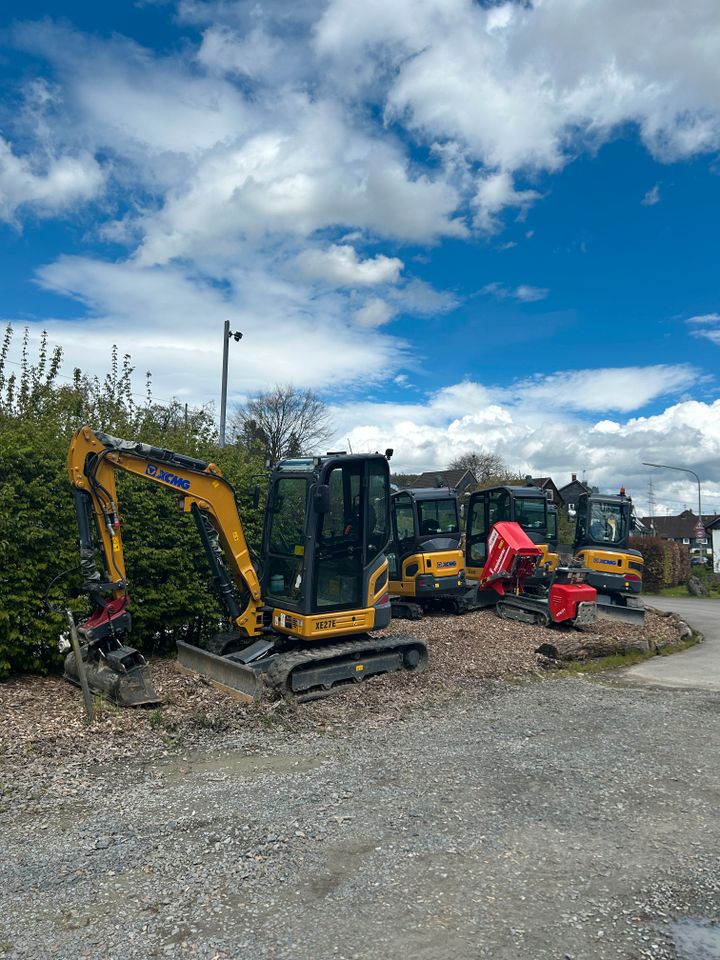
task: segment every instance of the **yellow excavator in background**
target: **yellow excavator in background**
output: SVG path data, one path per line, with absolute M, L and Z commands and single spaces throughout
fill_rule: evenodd
M 407 488 L 393 493 L 391 510 L 392 540 L 388 555 L 391 599 L 393 618 L 420 619 L 426 609 L 446 609 L 459 614 L 471 609 L 477 590 L 477 584 L 466 581 L 464 556 L 461 546 L 461 532 L 457 493 L 453 490 L 442 487 L 429 488 Z
M 598 609 L 601 616 L 636 624 L 643 624 L 645 612 L 641 596 L 644 567 L 644 561 L 640 552 L 629 547 L 629 540 L 633 527 L 632 501 L 622 486 L 617 494 L 600 494 L 596 487 L 589 493 L 580 494 L 576 506 L 575 563 L 587 570 L 586 582 L 596 588 Z
M 92 614 L 79 625 L 83 657 L 91 688 L 124 705 L 158 702 L 147 665 L 139 652 L 123 643 L 131 624 L 115 472 L 123 471 L 166 489 L 177 496 L 179 511 L 193 515 L 213 577 L 214 592 L 232 629 L 215 637 L 207 650 L 178 641 L 178 663 L 225 686 L 259 698 L 264 687 L 310 699 L 325 694 L 337 685 L 396 670 L 420 671 L 428 664 L 425 642 L 412 638 L 372 636 L 368 632 L 386 627 L 391 617 L 386 550 L 390 536 L 390 487 L 388 461 L 391 454 L 353 455 L 332 452 L 326 456 L 280 461 L 271 473 L 264 525 L 261 570 L 254 568 L 231 486 L 214 464 L 139 442 L 118 439 L 85 426 L 75 433 L 68 452 L 68 471 L 77 513 L 84 586 L 95 605 Z M 78 683 L 78 669 L 71 652 L 64 663 L 67 678 Z M 102 574 L 96 564 L 96 539 L 104 562 Z

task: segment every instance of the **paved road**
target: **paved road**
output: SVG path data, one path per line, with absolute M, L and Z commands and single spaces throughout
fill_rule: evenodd
M 656 657 L 626 670 L 627 677 L 663 686 L 720 691 L 720 600 L 710 600 L 654 597 L 647 600 L 648 605 L 659 609 L 675 611 L 694 628 L 704 634 L 705 642 L 682 653 L 669 657 Z

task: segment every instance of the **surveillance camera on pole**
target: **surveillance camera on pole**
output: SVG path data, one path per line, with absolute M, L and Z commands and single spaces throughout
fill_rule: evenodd
M 230 337 L 238 342 L 242 339 L 243 335 L 240 331 L 230 332 L 230 324 L 227 319 L 224 323 L 222 376 L 219 441 L 219 447 L 225 447 L 226 421 L 227 393 L 228 369 L 228 348 Z

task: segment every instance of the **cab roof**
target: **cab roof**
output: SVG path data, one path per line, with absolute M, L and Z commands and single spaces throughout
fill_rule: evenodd
M 428 501 L 439 500 L 457 499 L 457 494 L 455 490 L 447 487 L 429 487 L 425 488 L 404 488 L 393 493 L 393 497 L 405 494 L 416 500 Z
M 505 485 L 497 485 L 478 491 L 480 493 L 487 493 L 498 490 L 503 490 L 508 492 L 514 497 L 520 497 L 533 498 L 547 500 L 547 493 L 539 487 L 533 486 Z

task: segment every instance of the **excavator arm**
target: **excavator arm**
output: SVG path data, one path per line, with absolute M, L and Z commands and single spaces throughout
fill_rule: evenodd
M 193 515 L 212 571 L 215 592 L 226 613 L 241 634 L 250 637 L 260 636 L 263 628 L 263 604 L 259 580 L 251 559 L 232 488 L 216 465 L 143 443 L 119 439 L 84 426 L 73 435 L 68 454 L 68 472 L 73 491 L 80 535 L 81 566 L 85 585 L 95 605 L 92 615 L 82 626 L 87 641 L 100 640 L 109 633 L 120 634 L 129 631 L 128 591 L 115 472 L 121 470 L 178 494 L 178 509 Z M 98 570 L 92 533 L 93 522 L 96 528 L 104 565 L 104 575 Z

